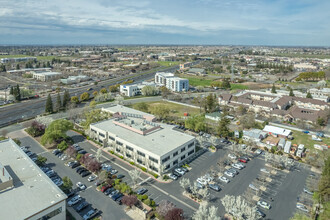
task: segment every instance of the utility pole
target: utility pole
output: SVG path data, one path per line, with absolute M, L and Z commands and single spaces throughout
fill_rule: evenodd
M 233 83 L 234 79 L 234 63 L 232 63 L 231 66 L 231 80 Z

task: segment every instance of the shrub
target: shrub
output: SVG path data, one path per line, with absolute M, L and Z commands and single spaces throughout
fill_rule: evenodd
M 110 150 L 109 152 L 112 154 L 114 154 L 114 151 Z
M 148 196 L 144 194 L 143 196 L 142 194 L 142 200 L 144 200 L 148 199 Z
M 122 156 L 118 156 L 122 159 L 125 157 Z
M 151 200 L 149 199 L 147 199 L 142 202 L 149 206 L 151 205 Z
M 169 179 L 168 175 L 164 175 L 163 178 L 164 180 L 168 180 Z
M 135 163 L 131 161 L 130 163 L 131 165 L 135 165 Z
M 138 195 L 137 197 L 141 202 L 143 198 L 143 195 Z
M 82 156 L 82 154 L 77 154 L 76 159 L 77 161 L 81 161 L 80 160 Z
M 145 172 L 148 170 L 144 167 L 141 167 L 141 170 Z
M 153 199 L 151 202 L 151 206 L 150 204 L 151 207 L 155 207 L 156 205 L 155 201 Z
M 119 185 L 121 181 L 121 179 L 115 179 L 114 182 L 115 185 Z
M 156 179 L 160 176 L 158 174 L 153 174 L 153 175 Z

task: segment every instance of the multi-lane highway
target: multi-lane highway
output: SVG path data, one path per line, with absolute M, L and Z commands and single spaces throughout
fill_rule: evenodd
M 12 105 L 6 106 L 0 108 L 0 127 L 4 127 L 24 120 L 32 118 L 38 115 L 43 114 L 45 109 L 46 97 L 45 97 L 34 100 L 30 100 L 20 103 L 16 103 Z M 99 82 L 97 85 L 90 85 L 77 88 L 68 89 L 71 96 L 75 95 L 79 97 L 82 93 L 87 91 L 88 88 L 93 88 L 93 90 L 89 91 L 90 95 L 94 90 L 99 90 L 103 87 L 108 88 L 108 86 L 112 85 L 128 80 L 132 79 L 136 81 L 141 81 L 153 78 L 156 72 L 159 71 L 174 72 L 179 66 L 172 66 L 174 67 L 167 68 L 157 69 L 151 72 L 142 72 L 134 74 L 127 76 L 120 77 Z M 52 94 L 52 99 L 55 103 L 57 94 Z M 63 95 L 63 92 L 59 94 Z

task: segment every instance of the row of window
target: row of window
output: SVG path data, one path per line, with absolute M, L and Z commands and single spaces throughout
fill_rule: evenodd
M 104 137 L 106 136 L 102 133 L 99 133 L 99 136 Z
M 149 160 L 150 160 L 158 164 L 158 160 L 150 156 L 149 155 Z
M 137 151 L 137 154 L 143 157 L 145 157 L 145 154 L 139 151 Z

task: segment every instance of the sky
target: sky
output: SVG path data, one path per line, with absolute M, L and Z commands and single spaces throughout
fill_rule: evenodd
M 330 0 L 0 0 L 0 45 L 24 44 L 160 44 L 217 45 L 252 45 L 297 46 L 330 46 Z

